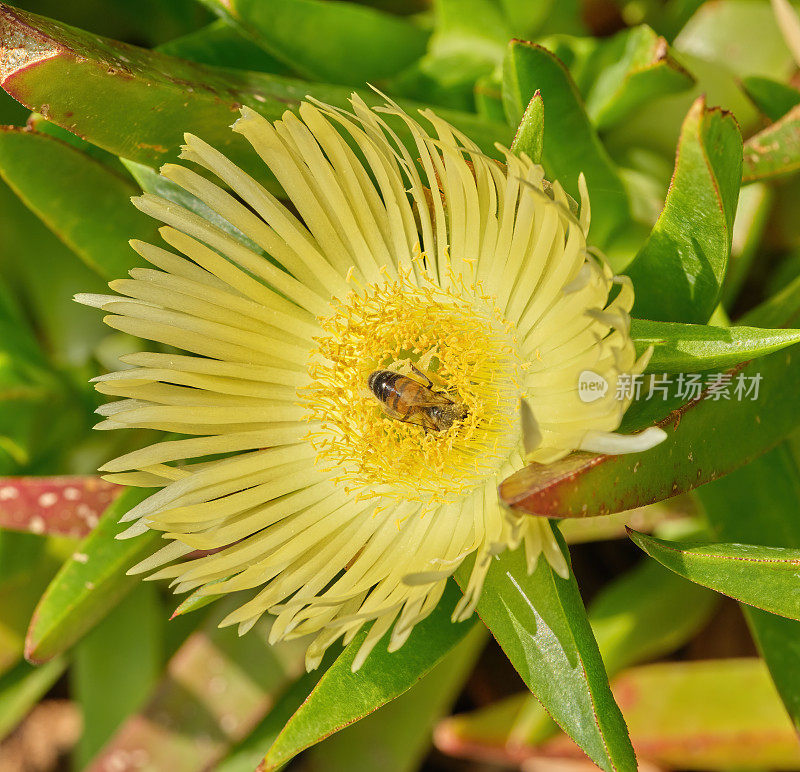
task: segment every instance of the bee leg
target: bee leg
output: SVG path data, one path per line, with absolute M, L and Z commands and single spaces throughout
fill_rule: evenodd
M 427 388 L 433 390 L 434 384 L 432 380 L 424 373 L 412 363 L 409 363 L 411 368 L 416 375 L 420 378 L 424 380 Z

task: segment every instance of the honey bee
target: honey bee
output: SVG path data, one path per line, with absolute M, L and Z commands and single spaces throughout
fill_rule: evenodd
M 369 375 L 367 383 L 370 390 L 381 404 L 386 415 L 397 420 L 421 426 L 427 431 L 445 431 L 452 427 L 455 421 L 465 419 L 468 413 L 466 406 L 451 399 L 442 392 L 435 391 L 433 381 L 412 365 L 413 372 L 427 383 L 425 385 L 412 377 L 389 370 L 376 370 Z

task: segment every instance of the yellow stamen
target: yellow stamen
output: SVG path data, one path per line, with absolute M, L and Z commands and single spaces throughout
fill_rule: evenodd
M 366 497 L 382 495 L 438 505 L 464 494 L 506 462 L 519 440 L 516 415 L 522 369 L 513 328 L 478 284 L 468 284 L 453 274 L 446 291 L 427 273 L 425 256 L 421 254 L 416 269 L 401 270 L 397 278 L 386 277 L 386 283 L 356 287 L 346 299 L 335 303 L 332 315 L 319 321 L 324 334 L 316 339 L 317 349 L 309 367 L 312 384 L 300 392 L 310 418 L 322 424 L 307 436 L 317 452 L 318 467 L 334 472 L 348 488 Z M 367 387 L 368 374 L 381 368 L 407 372 L 409 362 L 429 371 L 436 390 L 467 406 L 467 416 L 445 431 L 428 431 L 417 425 L 388 417 Z

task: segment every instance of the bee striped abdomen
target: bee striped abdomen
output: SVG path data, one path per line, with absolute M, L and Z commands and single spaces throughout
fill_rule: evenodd
M 403 402 L 403 393 L 408 384 L 418 385 L 410 379 L 396 372 L 388 370 L 378 370 L 369 375 L 368 386 L 377 399 L 386 406 L 399 413 L 405 413 Z
M 378 370 L 370 374 L 367 381 L 368 387 L 379 402 L 383 405 L 384 411 L 389 417 L 402 421 L 419 425 L 427 431 L 443 431 L 449 429 L 455 421 L 463 419 L 467 413 L 465 406 L 454 403 L 447 395 L 432 390 L 430 379 L 429 387 L 408 376 L 389 370 Z

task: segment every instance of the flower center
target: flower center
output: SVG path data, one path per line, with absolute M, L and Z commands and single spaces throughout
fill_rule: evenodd
M 321 321 L 323 332 L 310 366 L 312 384 L 300 395 L 308 408 L 308 418 L 322 422 L 308 437 L 318 451 L 317 466 L 333 473 L 349 490 L 358 490 L 361 497 L 386 496 L 432 503 L 448 502 L 474 489 L 480 481 L 497 472 L 519 445 L 518 407 L 524 368 L 518 354 L 513 325 L 504 319 L 493 298 L 486 295 L 479 285 L 469 285 L 451 273 L 445 290 L 421 267 L 401 273 L 397 279 L 356 288 L 342 301 L 334 301 L 331 316 Z M 371 374 L 382 369 L 402 374 L 414 381 L 395 381 L 394 399 L 380 399 L 368 386 Z M 431 401 L 452 407 L 446 420 L 437 422 L 438 412 L 430 418 Z

